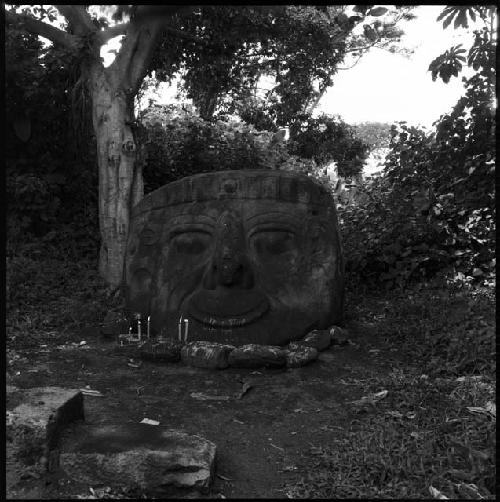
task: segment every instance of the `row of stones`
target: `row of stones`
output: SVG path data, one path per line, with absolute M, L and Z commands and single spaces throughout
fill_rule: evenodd
M 319 351 L 325 350 L 333 343 L 339 343 L 345 338 L 343 330 L 336 326 L 326 330 L 315 330 L 309 333 L 301 340 L 289 343 L 286 347 L 253 344 L 249 344 L 238 347 L 232 345 L 203 341 L 196 341 L 185 344 L 175 340 L 167 340 L 160 342 L 145 342 L 140 348 L 140 354 L 143 359 L 168 362 L 176 362 L 180 360 L 186 365 L 203 368 L 214 369 L 224 369 L 228 367 L 248 368 L 265 367 L 277 368 L 285 366 L 291 368 L 303 366 L 317 359 Z

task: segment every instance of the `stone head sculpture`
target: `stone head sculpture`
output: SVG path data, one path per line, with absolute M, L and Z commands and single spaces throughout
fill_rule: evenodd
M 300 338 L 312 329 L 322 329 L 342 318 L 344 286 L 343 259 L 334 201 L 328 191 L 310 177 L 287 171 L 248 170 L 213 172 L 191 176 L 164 186 L 148 195 L 133 208 L 124 274 L 126 299 L 130 310 L 151 317 L 152 331 L 175 339 L 180 316 L 189 319 L 189 340 L 206 340 L 240 345 L 249 343 L 281 345 Z

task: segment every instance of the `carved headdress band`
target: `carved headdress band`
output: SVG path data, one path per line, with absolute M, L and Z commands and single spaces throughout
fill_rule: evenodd
M 132 211 L 133 217 L 152 210 L 185 203 L 227 199 L 267 199 L 288 202 L 311 204 L 315 206 L 331 206 L 333 202 L 330 193 L 318 182 L 305 175 L 288 171 L 254 170 L 237 170 L 233 171 L 221 171 L 198 174 L 168 184 L 149 194 L 134 207 Z

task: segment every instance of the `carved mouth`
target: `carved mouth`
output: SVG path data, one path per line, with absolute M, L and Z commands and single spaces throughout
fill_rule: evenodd
M 226 289 L 228 290 L 205 290 L 196 292 L 190 299 L 188 305 L 189 314 L 198 321 L 209 326 L 228 328 L 243 326 L 253 322 L 266 313 L 269 308 L 269 303 L 267 299 L 263 294 L 256 291 L 238 290 Z

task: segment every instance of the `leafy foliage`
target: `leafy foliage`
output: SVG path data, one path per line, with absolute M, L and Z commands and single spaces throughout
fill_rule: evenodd
M 465 93 L 450 112 L 440 117 L 431 132 L 401 123 L 392 127 L 390 149 L 386 159 L 384 175 L 361 190 L 356 203 L 341 209 L 341 220 L 344 226 L 347 267 L 365 280 L 385 283 L 387 287 L 402 286 L 415 279 L 428 279 L 437 275 L 462 283 L 494 283 L 496 264 L 495 252 L 494 183 L 495 159 L 495 117 L 493 108 L 495 65 L 492 59 L 494 43 L 492 33 L 486 29 L 475 33 L 475 43 L 469 53 L 468 63 L 475 66 L 478 72 L 469 79 L 464 79 Z M 435 66 L 438 73 L 444 71 L 442 66 Z
M 466 58 L 462 55 L 466 53 L 466 50 L 462 48 L 462 43 L 446 51 L 434 60 L 429 67 L 429 71 L 431 71 L 432 79 L 434 82 L 438 75 L 447 84 L 452 76 L 458 76 L 458 74 L 462 68 L 462 62 L 466 62 Z
M 370 147 L 370 151 L 380 148 L 385 148 L 389 146 L 391 136 L 390 132 L 391 128 L 391 124 L 378 122 L 362 122 L 364 123 L 359 123 L 354 126 L 356 135 L 362 141 Z
M 339 176 L 351 177 L 361 172 L 363 165 L 368 153 L 368 146 L 357 138 L 356 131 L 339 117 L 334 118 L 324 114 L 316 118 L 304 114 L 299 117 L 290 128 L 290 152 L 306 159 L 313 159 L 318 166 L 324 166 L 335 160 L 337 165 Z
M 286 169 L 304 171 L 311 170 L 312 164 L 306 160 L 302 160 L 288 153 L 286 147 L 279 134 L 266 131 L 258 131 L 253 126 L 232 120 L 211 122 L 206 121 L 188 109 L 184 109 L 173 106 L 163 106 L 157 105 L 149 108 L 142 113 L 138 137 L 141 145 L 141 161 L 144 167 L 145 192 L 153 190 L 168 182 L 193 174 L 218 170 L 241 169 Z
M 74 71 L 77 55 L 56 47 L 44 47 L 37 37 L 13 26 L 7 26 L 6 31 L 6 138 L 5 142 L 7 201 L 9 210 L 8 227 L 8 252 L 12 253 L 15 247 L 28 239 L 29 234 L 52 241 L 83 238 L 86 243 L 83 247 L 93 251 L 96 245 L 97 209 L 97 179 L 91 154 L 92 139 L 89 133 L 89 115 L 73 116 L 71 88 L 76 76 Z M 55 14 L 49 9 L 42 14 L 50 17 Z
M 443 28 L 446 29 L 454 19 L 454 28 L 463 27 L 468 29 L 468 16 L 474 22 L 476 19 L 476 14 L 483 17 L 488 8 L 485 6 L 446 6 L 437 19 L 438 21 L 443 20 Z
M 468 16 L 474 23 L 476 20 L 476 16 L 481 19 L 486 26 L 479 30 L 474 31 L 474 42 L 470 49 L 467 58 L 463 55 L 467 52 L 462 48 L 462 44 L 453 47 L 433 60 L 429 67 L 433 81 L 438 77 L 442 79 L 445 83 L 449 82 L 450 78 L 458 75 L 462 68 L 462 63 L 467 62 L 476 72 L 481 68 L 489 73 L 490 78 L 493 76 L 495 64 L 495 44 L 492 39 L 493 34 L 492 29 L 495 12 L 493 6 L 447 6 L 436 20 L 443 20 L 443 28 L 447 28 L 455 17 L 454 28 L 463 27 L 468 29 Z
M 398 39 L 401 33 L 396 27 L 398 21 L 408 14 L 410 7 L 398 7 L 390 11 L 384 8 L 366 9 L 351 16 L 346 6 L 259 6 L 203 6 L 180 19 L 183 38 L 168 33 L 154 56 L 151 67 L 157 69 L 156 74 L 161 80 L 170 80 L 175 72 L 181 72 L 188 97 L 192 98 L 201 116 L 209 120 L 215 112 L 230 113 L 234 111 L 235 101 L 247 98 L 255 88 L 260 76 L 265 74 L 275 77 L 276 85 L 267 95 L 267 107 L 277 126 L 285 126 L 294 120 L 296 115 L 305 111 L 331 85 L 338 66 L 348 51 L 359 57 L 374 45 L 385 45 Z M 364 34 L 353 36 L 353 29 L 364 21 L 366 28 Z M 377 18 L 384 15 L 384 22 Z
M 494 249 L 495 230 L 494 211 L 494 144 L 491 136 L 487 150 L 479 151 L 473 138 L 480 126 L 473 119 L 465 120 L 461 114 L 457 119 L 466 122 L 460 138 L 453 135 L 457 127 L 446 128 L 448 116 L 442 118 L 435 135 L 403 124 L 394 128 L 390 152 L 386 161 L 386 174 L 361 190 L 356 203 L 343 209 L 341 213 L 348 269 L 374 284 L 384 282 L 387 287 L 404 286 L 411 280 L 431 278 L 438 272 L 446 273 L 455 279 L 468 282 L 479 280 L 487 282 L 493 280 L 496 265 Z

